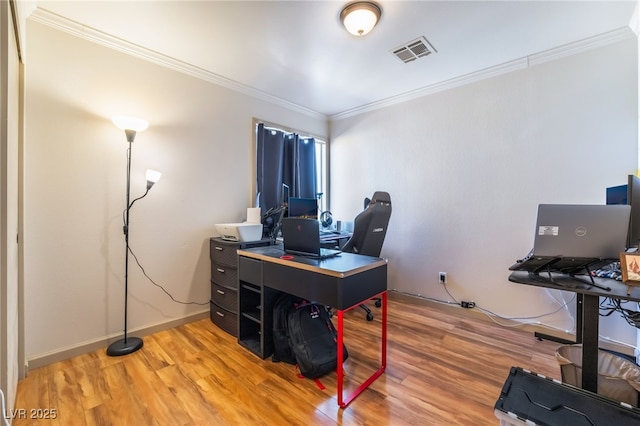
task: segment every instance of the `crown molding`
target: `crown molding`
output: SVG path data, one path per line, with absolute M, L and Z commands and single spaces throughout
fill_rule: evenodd
M 524 57 L 437 83 L 388 98 L 333 115 L 329 116 L 330 122 L 350 117 L 382 108 L 458 87 L 533 66 L 567 57 L 634 37 L 637 37 L 630 27 L 626 26 L 609 32 Z
M 636 36 L 631 27 L 627 26 L 605 33 L 524 57 L 423 87 L 335 114 L 326 115 L 219 75 L 201 68 L 99 31 L 38 7 L 28 18 L 32 20 L 89 41 L 191 76 L 267 102 L 272 103 L 317 119 L 333 121 L 343 119 L 451 89 L 526 68 L 577 54 Z
M 28 17 L 34 21 L 75 36 L 129 55 L 194 77 L 229 89 L 306 115 L 318 119 L 327 120 L 326 115 L 275 96 L 219 75 L 204 69 L 116 37 L 63 17 L 39 7 Z

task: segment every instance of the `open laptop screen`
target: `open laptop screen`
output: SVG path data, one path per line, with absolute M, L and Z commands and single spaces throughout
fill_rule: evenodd
M 340 254 L 340 250 L 336 250 L 321 248 L 319 228 L 319 222 L 313 219 L 297 218 L 284 218 L 282 225 L 282 230 L 284 249 L 286 253 L 323 259 L 321 258 L 331 257 Z
M 630 216 L 630 206 L 624 205 L 580 205 L 558 204 L 539 204 L 534 245 L 534 255 L 542 257 L 568 257 L 602 259 L 619 259 L 619 253 L 625 250 Z

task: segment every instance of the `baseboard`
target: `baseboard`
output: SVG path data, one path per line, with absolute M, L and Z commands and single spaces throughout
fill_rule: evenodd
M 393 290 L 389 292 L 389 297 L 393 299 L 410 301 L 413 303 L 427 306 L 431 309 L 439 309 L 443 311 L 476 320 L 495 323 L 483 312 L 473 309 L 465 309 L 453 303 L 450 304 L 439 302 L 416 295 Z M 523 324 L 516 321 L 501 318 L 500 323 L 510 327 L 518 326 L 519 329 L 531 332 L 532 334 L 537 333 L 543 334 L 555 338 L 571 341 L 575 341 L 575 334 L 566 333 L 558 330 L 553 330 L 533 324 Z M 613 351 L 634 357 L 634 348 L 622 344 L 600 339 L 600 348 Z
M 102 349 L 106 349 L 112 342 L 122 338 L 122 334 L 111 336 L 89 342 L 85 342 L 76 346 L 70 347 L 36 356 L 32 358 L 28 359 L 26 370 L 34 369 L 71 358 Z M 209 309 L 189 315 L 188 316 L 171 320 L 146 327 L 129 330 L 129 334 L 142 337 L 182 325 L 209 317 Z

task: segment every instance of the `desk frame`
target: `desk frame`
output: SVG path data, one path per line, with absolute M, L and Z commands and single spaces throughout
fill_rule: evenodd
M 584 296 L 580 293 L 576 293 L 576 316 L 575 320 L 576 336 L 575 341 L 570 340 L 539 332 L 534 332 L 534 336 L 542 340 L 548 340 L 564 344 L 580 344 L 583 342 L 583 338 L 582 334 L 583 330 L 583 304 Z
M 627 295 L 627 285 L 614 280 L 595 278 L 596 282 L 605 283 L 612 290 L 608 291 L 593 286 L 588 283 L 577 278 L 573 280 L 569 277 L 561 274 L 552 274 L 552 276 L 563 278 L 563 282 L 570 285 L 557 284 L 550 281 L 546 282 L 542 280 L 531 279 L 527 271 L 515 271 L 509 277 L 510 282 L 577 293 L 578 312 L 576 336 L 577 342 L 582 343 L 582 388 L 597 394 L 598 374 L 599 334 L 599 297 L 606 297 L 623 300 L 640 302 L 640 288 L 633 288 L 631 294 Z
M 344 371 L 342 362 L 337 362 L 337 400 L 339 408 L 345 408 L 386 370 L 387 356 L 387 262 L 383 259 L 343 252 L 340 256 L 322 260 L 316 260 L 296 256 L 292 259 L 282 259 L 282 248 L 272 246 L 245 250 L 238 250 L 238 270 L 239 281 L 244 276 L 254 276 L 254 284 L 260 285 L 267 294 L 266 288 L 287 293 L 332 307 L 337 312 L 337 360 L 343 360 L 344 324 L 344 313 L 375 297 L 379 297 L 382 303 L 380 367 L 348 396 L 344 396 Z M 261 273 L 246 273 L 242 270 L 243 266 L 242 257 L 260 261 Z M 272 317 L 266 313 L 272 307 L 263 305 L 261 309 L 264 321 L 262 327 L 269 329 L 272 325 Z M 266 358 L 271 353 L 261 353 L 262 358 Z M 239 342 L 243 336 L 239 325 Z M 262 298 L 264 303 L 268 298 Z M 262 342 L 262 348 L 267 346 Z M 271 333 L 262 333 L 263 336 Z

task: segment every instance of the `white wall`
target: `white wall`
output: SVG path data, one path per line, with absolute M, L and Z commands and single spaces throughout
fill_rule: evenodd
M 508 267 L 532 248 L 537 204 L 542 203 L 605 203 L 605 187 L 625 183 L 627 174 L 636 173 L 638 153 L 637 40 L 631 38 L 625 41 L 426 97 L 331 123 L 331 206 L 336 218 L 349 220 L 361 209 L 362 199 L 377 190 L 385 190 L 391 193 L 393 211 L 383 253 L 389 260 L 390 288 L 443 300 L 451 300 L 437 280 L 439 270 L 448 272 L 448 289 L 457 300 L 473 300 L 481 307 L 508 317 L 535 317 L 558 310 L 558 300 L 572 296 L 510 283 Z M 635 345 L 635 329 L 616 318 L 603 324 L 602 334 Z M 563 310 L 538 320 L 562 331 L 573 327 L 572 311 Z
M 179 300 L 203 302 L 204 306 L 176 304 L 144 277 L 132 258 L 129 270 L 129 330 L 135 330 L 210 309 L 210 270 L 208 243 L 215 223 L 243 220 L 251 200 L 252 153 L 251 149 L 253 116 L 327 137 L 327 120 L 296 112 L 163 68 L 72 36 L 34 22 L 27 23 L 29 64 L 26 71 L 25 244 L 26 353 L 29 360 L 120 334 L 123 326 L 124 244 L 121 215 L 125 205 L 126 138 L 110 121 L 117 113 L 143 117 L 150 121 L 149 129 L 137 135 L 132 156 L 132 198 L 144 193 L 146 168 L 158 169 L 164 174 L 145 199 L 136 202 L 131 212 L 130 244 L 148 274 Z

